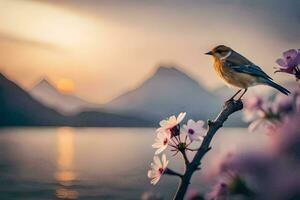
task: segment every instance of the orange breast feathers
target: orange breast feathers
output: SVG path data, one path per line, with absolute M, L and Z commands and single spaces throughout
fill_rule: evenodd
M 258 82 L 258 78 L 245 73 L 240 73 L 233 70 L 229 67 L 224 64 L 224 61 L 218 60 L 220 59 L 215 59 L 214 68 L 218 76 L 227 84 L 240 88 L 244 88 L 244 89 L 257 84 Z

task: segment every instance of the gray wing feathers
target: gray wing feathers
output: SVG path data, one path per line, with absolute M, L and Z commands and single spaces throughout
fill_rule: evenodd
M 250 74 L 251 75 L 258 76 L 267 79 L 271 79 L 272 81 L 272 78 L 265 73 L 261 68 L 254 64 L 246 58 L 235 51 L 234 50 L 229 58 L 227 58 L 226 63 L 230 67 L 237 72 Z
M 253 64 L 247 64 L 249 65 L 244 65 L 230 66 L 231 68 L 237 72 L 250 74 L 251 75 L 258 76 L 266 79 L 270 79 L 273 80 L 272 78 L 263 71 L 262 70 L 261 68 Z

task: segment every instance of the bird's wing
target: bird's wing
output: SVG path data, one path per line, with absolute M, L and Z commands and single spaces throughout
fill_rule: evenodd
M 250 74 L 251 75 L 258 76 L 264 78 L 273 80 L 270 76 L 265 73 L 261 68 L 254 64 L 250 61 L 241 55 L 236 52 L 233 52 L 231 56 L 229 56 L 226 60 L 226 64 L 231 68 L 237 72 Z
M 236 66 L 239 65 L 249 65 L 253 64 L 253 63 L 243 56 L 236 52 L 232 50 L 232 51 L 231 55 L 225 60 L 231 63 Z
M 235 71 L 240 73 L 244 73 L 252 75 L 257 76 L 264 78 L 273 80 L 270 76 L 265 73 L 261 68 L 253 64 L 249 64 L 251 65 L 239 65 L 235 66 L 233 65 L 229 66 Z

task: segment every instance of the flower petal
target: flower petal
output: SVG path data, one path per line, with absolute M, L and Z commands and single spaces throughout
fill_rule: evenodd
M 160 148 L 155 151 L 155 155 L 157 155 L 164 151 L 167 147 L 168 146 L 161 146 Z
M 163 145 L 160 143 L 155 143 L 151 146 L 154 148 L 159 148 Z
M 199 126 L 203 127 L 205 123 L 203 120 L 199 120 L 195 123 L 197 123 L 197 126 Z
M 296 58 L 298 52 L 296 51 L 298 50 L 292 49 L 288 50 L 283 53 L 284 58 L 287 59 L 291 58 L 292 59 Z
M 186 112 L 182 112 L 178 115 L 177 120 L 177 124 L 178 124 L 185 118 L 186 114 Z
M 152 170 L 148 170 L 147 176 L 148 178 L 152 178 L 153 177 Z
M 155 164 L 156 165 L 160 167 L 162 166 L 162 164 L 158 156 L 154 156 L 153 159 L 153 160 Z
M 284 68 L 287 68 L 288 67 L 286 61 L 285 63 L 285 59 L 284 61 L 281 57 L 280 59 L 277 59 L 276 62 L 277 64 Z
M 177 120 L 175 116 L 174 115 L 170 117 L 169 116 L 168 123 L 169 124 L 173 124 L 177 122 Z
M 168 160 L 167 162 L 166 156 L 164 153 L 162 156 L 162 167 L 165 168 L 166 167 Z
M 189 119 L 187 123 L 187 125 L 188 127 L 192 126 L 195 122 L 193 119 Z
M 164 126 L 169 122 L 166 120 L 161 120 L 159 124 L 162 128 Z
M 155 177 L 157 178 L 152 179 L 151 184 L 156 185 L 160 179 L 160 177 Z

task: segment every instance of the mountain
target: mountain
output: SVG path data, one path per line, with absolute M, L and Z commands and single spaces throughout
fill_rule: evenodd
M 64 114 L 69 114 L 67 115 L 78 113 L 81 111 L 88 110 L 94 110 L 100 107 L 100 106 L 96 104 L 90 103 L 74 95 L 69 94 L 65 94 L 57 90 L 47 79 L 43 79 L 30 90 L 30 94 L 39 101 L 48 106 L 55 109 L 60 112 Z
M 152 125 L 148 121 L 129 116 L 115 114 L 106 112 L 94 111 L 90 111 L 82 112 L 78 114 L 70 116 L 65 116 L 41 103 L 35 99 L 26 91 L 0 73 L 0 126 L 77 126 L 75 127 L 82 126 L 109 127 L 140 127 Z
M 159 67 L 148 79 L 137 88 L 122 95 L 112 101 L 101 108 L 91 109 L 72 114 L 64 115 L 52 108 L 50 108 L 44 103 L 39 102 L 36 96 L 34 99 L 31 95 L 16 84 L 8 79 L 2 74 L 0 74 L 0 126 L 73 126 L 84 127 L 91 126 L 100 127 L 104 126 L 121 127 L 131 127 L 156 126 L 160 120 L 174 114 L 181 112 L 187 112 L 188 118 L 199 119 L 213 119 L 218 113 L 223 105 L 223 101 L 205 89 L 194 80 L 182 71 L 174 67 Z M 38 86 L 39 90 L 47 91 L 54 94 L 58 91 L 47 81 L 43 79 Z M 240 126 L 245 124 L 241 122 L 240 114 L 232 116 L 224 125 L 231 126 Z
M 196 81 L 179 69 L 175 67 L 165 67 L 163 66 L 158 68 L 153 75 L 137 88 L 122 95 L 113 100 L 106 105 L 105 109 L 110 110 L 117 113 L 128 114 L 156 122 L 169 116 L 181 112 L 187 112 L 188 116 L 197 119 L 210 119 L 216 116 L 223 104 L 219 98 L 205 89 Z
M 24 125 L 22 126 L 31 125 L 52 125 L 56 124 L 58 125 L 62 125 L 66 123 L 66 119 L 56 111 L 47 107 L 33 99 L 29 94 L 13 82 L 9 80 L 2 74 L 0 74 L 0 108 L 1 112 L 0 117 L 0 125 L 4 125 L 8 126 L 12 125 L 17 126 Z

